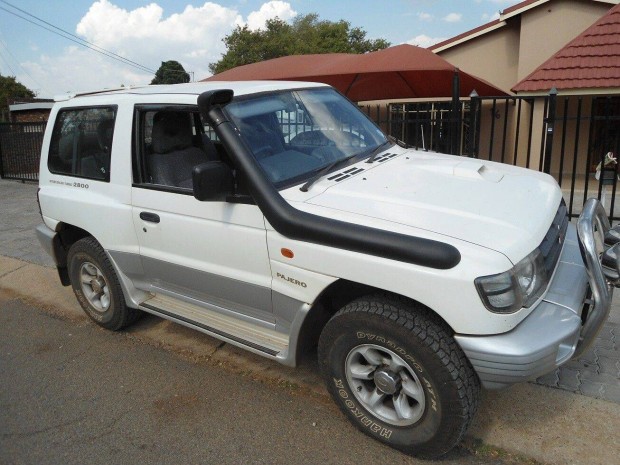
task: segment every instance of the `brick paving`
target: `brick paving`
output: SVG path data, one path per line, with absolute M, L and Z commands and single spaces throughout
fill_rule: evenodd
M 620 309 L 620 292 L 616 292 L 610 320 L 605 324 L 591 348 L 578 359 L 572 360 L 554 372 L 537 379 L 536 383 L 610 401 L 620 404 L 620 323 L 616 322 Z
M 614 296 L 610 318 L 601 331 L 591 348 L 578 359 L 569 362 L 554 372 L 537 379 L 535 383 L 602 399 L 620 404 L 620 288 Z M 0 254 L 45 266 L 53 266 L 53 262 L 40 246 L 33 229 L 41 220 L 36 201 L 37 184 L 33 183 L 23 183 L 12 181 L 0 180 Z
M 37 204 L 36 196 L 38 185 L 32 182 L 23 183 L 16 181 L 0 180 L 0 254 L 45 266 L 54 266 L 53 260 L 47 255 L 38 242 L 34 229 L 42 221 Z

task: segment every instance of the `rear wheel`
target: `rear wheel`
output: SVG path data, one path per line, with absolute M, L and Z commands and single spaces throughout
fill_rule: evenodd
M 134 322 L 140 315 L 140 311 L 127 307 L 120 284 L 113 268 L 107 256 L 102 248 L 94 238 L 88 237 L 78 241 L 71 246 L 68 255 L 68 269 L 73 290 L 82 308 L 91 319 L 104 328 L 112 330 L 118 330 Z
M 323 330 L 319 343 L 319 364 L 329 391 L 340 408 L 361 431 L 393 447 L 410 454 L 425 457 L 437 457 L 446 453 L 461 440 L 477 409 L 480 388 L 478 379 L 469 363 L 443 323 L 424 308 L 405 300 L 390 296 L 372 296 L 352 301 L 335 314 Z

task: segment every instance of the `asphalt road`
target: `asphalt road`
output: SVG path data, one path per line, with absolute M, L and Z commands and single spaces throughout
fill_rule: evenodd
M 139 342 L 124 333 L 110 333 L 90 323 L 64 321 L 20 301 L 0 289 L 0 464 L 169 464 L 403 464 L 424 463 L 379 444 L 357 432 L 331 403 L 286 385 L 275 386 L 228 370 L 222 366 L 190 361 L 163 349 Z M 475 456 L 464 449 L 456 449 L 441 465 L 505 463 L 496 458 Z

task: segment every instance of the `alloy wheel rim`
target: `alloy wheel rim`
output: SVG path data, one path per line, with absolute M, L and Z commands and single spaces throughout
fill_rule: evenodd
M 111 299 L 109 285 L 102 272 L 97 266 L 90 262 L 83 262 L 80 268 L 79 277 L 82 291 L 89 304 L 98 312 L 103 313 L 109 309 L 111 303 Z
M 375 417 L 389 424 L 396 426 L 410 426 L 421 419 L 425 410 L 425 393 L 419 378 L 409 365 L 396 353 L 379 345 L 369 344 L 354 347 L 347 356 L 345 363 L 346 378 L 351 389 L 358 402 Z

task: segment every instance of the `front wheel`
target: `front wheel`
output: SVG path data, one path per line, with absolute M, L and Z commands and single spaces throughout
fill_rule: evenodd
M 322 373 L 330 393 L 341 409 L 361 431 L 393 447 L 413 455 L 432 458 L 445 454 L 461 440 L 477 409 L 480 388 L 478 379 L 463 353 L 449 333 L 445 325 L 424 308 L 406 300 L 388 296 L 371 296 L 353 301 L 336 313 L 324 328 L 319 341 L 319 361 Z

